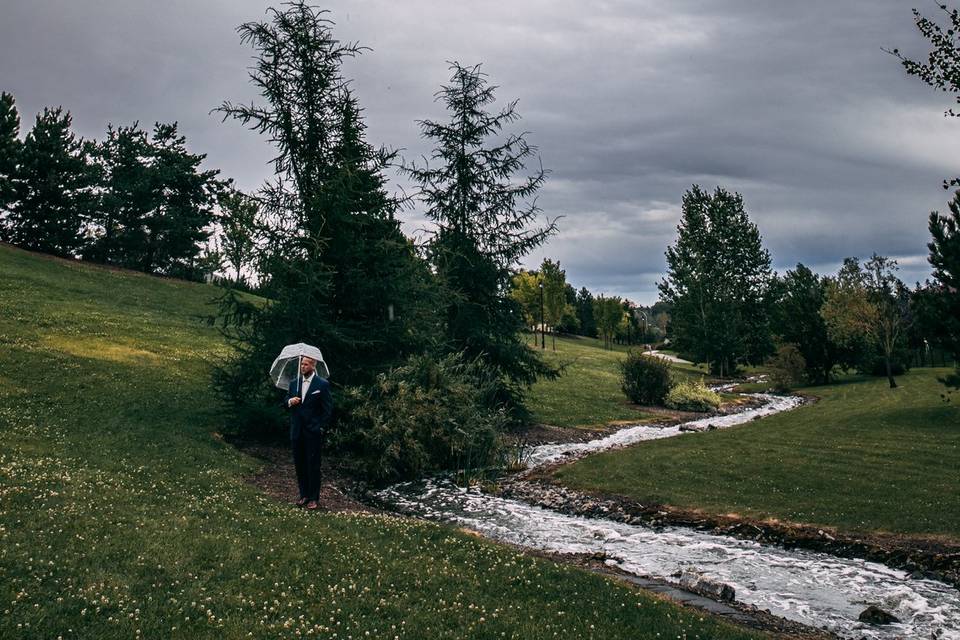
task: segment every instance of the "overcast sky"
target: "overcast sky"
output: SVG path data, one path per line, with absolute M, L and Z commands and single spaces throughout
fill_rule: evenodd
M 896 60 L 881 49 L 897 47 L 916 57 L 927 51 L 906 3 L 895 0 L 722 1 L 440 1 L 337 0 L 327 3 L 337 36 L 373 48 L 346 68 L 366 113 L 370 141 L 401 149 L 412 160 L 427 151 L 414 121 L 444 115 L 432 96 L 449 75 L 446 61 L 482 62 L 503 101 L 518 98 L 521 123 L 552 173 L 539 201 L 546 216 L 562 216 L 559 234 L 527 263 L 534 267 L 545 254 L 561 261 L 570 283 L 648 304 L 656 300 L 666 246 L 675 239 L 682 194 L 693 183 L 739 191 L 780 271 L 802 262 L 822 272 L 832 272 L 844 256 L 880 253 L 899 259 L 904 281 L 926 278 L 926 216 L 949 199 L 940 182 L 960 172 L 960 121 L 942 117 L 951 99 L 906 76 Z M 107 124 L 178 120 L 192 150 L 208 154 L 208 164 L 251 191 L 269 175 L 270 150 L 258 136 L 208 113 L 222 101 L 255 98 L 245 74 L 252 53 L 235 35 L 238 23 L 262 18 L 268 2 L 224 0 L 146 2 L 141 0 L 0 0 L 0 88 L 15 94 L 25 130 L 42 107 L 62 105 L 72 112 L 77 133 L 99 139 Z M 417 210 L 403 214 L 408 233 L 423 226 Z M 934 14 L 934 2 L 916 0 L 923 12 Z

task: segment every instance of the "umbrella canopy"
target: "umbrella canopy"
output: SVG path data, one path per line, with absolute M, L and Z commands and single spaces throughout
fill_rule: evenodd
M 311 345 L 300 343 L 285 346 L 272 364 L 270 370 L 270 378 L 278 388 L 288 390 L 290 382 L 299 375 L 300 358 L 309 357 L 317 361 L 316 372 L 323 378 L 329 378 L 329 369 L 319 349 Z

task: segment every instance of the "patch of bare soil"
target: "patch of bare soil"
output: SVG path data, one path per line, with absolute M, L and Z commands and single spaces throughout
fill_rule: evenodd
M 259 444 L 237 444 L 239 449 L 263 462 L 262 468 L 254 474 L 244 479 L 266 494 L 280 501 L 295 504 L 299 497 L 291 451 L 288 447 Z M 363 512 L 376 513 L 384 512 L 360 501 L 355 496 L 359 494 L 358 485 L 340 459 L 325 456 L 322 460 L 322 480 L 319 503 L 320 510 L 337 513 Z

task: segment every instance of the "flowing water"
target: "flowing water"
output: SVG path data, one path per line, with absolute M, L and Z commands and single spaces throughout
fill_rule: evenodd
M 802 550 L 791 550 L 680 527 L 655 528 L 564 514 L 457 486 L 450 481 L 434 479 L 396 485 L 379 492 L 378 497 L 403 513 L 466 527 L 493 539 L 542 550 L 571 553 L 604 553 L 609 563 L 636 575 L 667 579 L 687 568 L 735 587 L 737 599 L 787 618 L 853 638 L 925 638 L 960 640 L 960 591 L 935 580 L 910 578 L 905 572 L 876 563 Z M 530 465 L 537 466 L 627 444 L 684 434 L 678 427 L 635 426 L 591 442 L 540 446 L 531 451 Z M 723 428 L 796 407 L 801 401 L 791 397 L 756 395 L 765 404 L 736 414 L 707 418 L 687 423 L 687 428 Z M 881 628 L 857 622 L 858 614 L 871 603 L 894 614 L 903 622 Z

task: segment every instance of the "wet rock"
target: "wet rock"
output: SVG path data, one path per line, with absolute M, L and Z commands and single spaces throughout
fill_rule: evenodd
M 702 430 L 700 427 L 692 425 L 688 423 L 684 423 L 679 426 L 679 431 L 684 432 L 698 432 Z
M 680 574 L 679 584 L 686 589 L 722 601 L 731 602 L 735 602 L 735 590 L 731 585 L 715 580 L 706 577 L 696 572 L 687 570 Z
M 884 625 L 894 623 L 899 623 L 900 621 L 897 617 L 871 604 L 868 608 L 861 612 L 858 618 L 861 622 L 877 625 Z

